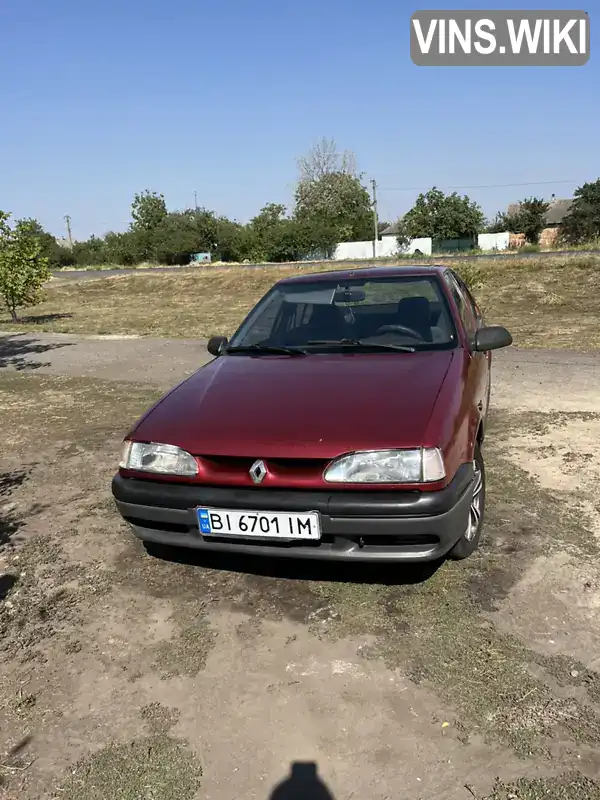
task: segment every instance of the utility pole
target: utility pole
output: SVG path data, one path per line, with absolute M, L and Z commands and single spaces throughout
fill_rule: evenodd
M 65 215 L 64 219 L 65 219 L 67 227 L 68 237 L 71 248 L 73 244 L 71 228 L 71 219 L 69 215 Z
M 377 208 L 376 185 L 376 180 L 371 178 L 372 192 L 373 201 L 372 199 L 373 214 L 374 228 L 373 251 L 373 258 L 376 258 L 376 246 L 378 239 L 379 234 L 378 231 L 378 213 Z

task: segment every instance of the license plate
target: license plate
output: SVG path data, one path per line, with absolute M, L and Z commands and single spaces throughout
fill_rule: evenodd
M 200 532 L 203 536 L 213 536 L 292 540 L 319 540 L 321 536 L 318 512 L 296 513 L 282 513 L 219 509 L 215 508 L 198 508 L 197 513 Z

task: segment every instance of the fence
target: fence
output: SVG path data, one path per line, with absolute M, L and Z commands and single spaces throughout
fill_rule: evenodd
M 346 242 L 338 244 L 334 256 L 334 260 L 346 260 L 373 259 L 373 241 L 361 241 L 359 242 Z M 395 236 L 384 236 L 382 239 L 375 242 L 375 258 L 395 257 L 398 253 L 398 248 L 397 241 Z M 420 250 L 423 255 L 431 255 L 432 249 L 432 240 L 429 238 L 412 239 L 408 247 L 401 252 L 408 254 Z
M 433 240 L 429 238 L 420 238 L 411 240 L 408 246 L 402 250 L 403 254 L 415 253 L 418 249 L 422 255 L 431 255 L 434 250 L 440 252 L 465 251 L 474 247 L 484 251 L 500 251 L 509 248 L 510 236 L 508 232 L 490 234 L 479 234 L 474 240 Z M 373 258 L 373 241 L 361 241 L 357 242 L 345 242 L 337 245 L 333 258 L 337 260 L 367 260 Z M 396 236 L 383 236 L 381 240 L 375 242 L 375 258 L 392 258 L 398 255 L 398 248 Z

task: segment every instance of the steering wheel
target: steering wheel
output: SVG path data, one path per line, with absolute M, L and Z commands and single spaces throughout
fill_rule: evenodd
M 417 331 L 407 326 L 396 324 L 389 324 L 381 327 L 377 330 L 375 335 L 391 332 L 395 332 L 406 333 L 414 338 L 419 339 L 423 339 L 422 335 Z

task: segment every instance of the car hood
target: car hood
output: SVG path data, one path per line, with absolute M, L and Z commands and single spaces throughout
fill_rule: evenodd
M 304 357 L 240 356 L 222 356 L 204 366 L 160 401 L 138 424 L 132 434 L 138 440 L 174 444 L 196 455 L 278 458 L 330 458 L 354 450 L 418 446 L 422 444 L 436 399 L 455 351 L 430 351 L 426 352 L 387 354 L 312 354 Z

